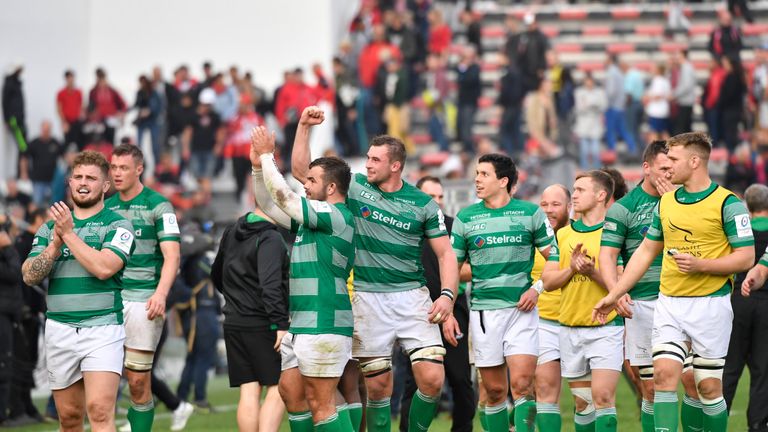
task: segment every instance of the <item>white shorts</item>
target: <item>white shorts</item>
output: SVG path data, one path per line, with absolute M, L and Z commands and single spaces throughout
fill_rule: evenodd
M 625 319 L 625 357 L 629 362 L 631 366 L 649 366 L 653 364 L 652 349 L 652 333 L 656 300 L 633 300 L 632 315 L 632 319 Z
M 123 312 L 126 337 L 125 344 L 126 348 L 137 350 L 154 352 L 160 339 L 165 321 L 162 317 L 157 317 L 152 320 L 147 320 L 146 302 L 138 302 L 123 300 Z
M 478 311 L 474 310 L 470 311 L 470 321 L 469 330 L 473 340 L 473 349 L 476 367 L 492 367 L 504 364 L 506 357 L 514 355 L 527 355 L 538 356 L 539 339 L 538 334 L 539 319 L 536 307 L 531 312 L 521 312 L 517 307 L 511 308 Z
M 308 334 L 293 334 L 289 332 L 283 337 L 280 348 L 281 358 L 281 370 L 285 370 L 298 367 L 301 374 L 308 377 L 329 378 L 341 377 L 347 364 L 351 358 L 352 341 L 351 337 L 333 334 L 312 335 Z
M 46 359 L 51 390 L 65 389 L 83 378 L 82 372 L 113 372 L 121 376 L 123 368 L 125 332 L 123 325 L 105 325 L 92 327 L 76 328 L 48 319 L 45 326 L 45 337 Z
M 538 335 L 539 341 L 539 347 L 537 364 L 539 365 L 547 363 L 551 361 L 560 361 L 560 348 L 559 335 L 561 327 L 558 323 L 542 319 L 539 319 Z
M 623 348 L 624 326 L 608 325 L 596 327 L 574 327 L 562 326 L 560 330 L 561 374 L 564 378 L 578 378 L 588 374 L 593 370 L 602 369 L 621 371 L 623 364 Z
M 352 302 L 354 317 L 354 334 L 352 351 L 354 358 L 391 357 L 395 340 L 399 342 L 402 348 L 407 352 L 420 348 L 431 346 L 442 346 L 441 332 L 439 326 L 428 321 L 428 313 L 432 305 L 428 289 L 423 287 L 418 289 L 390 293 L 368 292 L 355 292 Z
M 691 344 L 691 349 L 693 353 L 703 358 L 712 359 L 724 358 L 728 351 L 733 318 L 730 295 L 714 297 L 670 297 L 660 294 L 656 304 L 652 336 L 653 346 L 668 342 L 675 342 L 681 344 Z

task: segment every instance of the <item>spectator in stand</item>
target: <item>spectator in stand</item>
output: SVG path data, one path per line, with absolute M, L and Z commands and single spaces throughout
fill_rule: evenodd
M 704 116 L 708 131 L 712 141 L 713 146 L 718 147 L 722 137 L 722 119 L 719 107 L 720 91 L 727 72 L 722 66 L 720 59 L 713 57 L 710 62 L 710 74 L 704 87 L 701 100 Z
M 563 146 L 567 145 L 570 140 L 572 119 L 571 114 L 575 106 L 575 92 L 576 86 L 572 76 L 570 67 L 562 65 L 557 55 L 553 50 L 546 53 L 549 70 L 547 74 L 553 84 L 553 95 L 559 127 L 558 135 Z
M 169 122 L 167 131 L 169 144 L 174 145 L 179 142 L 184 131 L 194 120 L 196 113 L 196 107 L 191 93 L 177 93 L 179 96 L 179 103 L 169 106 Z
M 625 111 L 627 100 L 627 95 L 624 83 L 624 72 L 626 68 L 626 63 L 620 63 L 618 57 L 613 54 L 609 56 L 608 65 L 606 76 L 605 89 L 607 98 L 606 125 L 606 142 L 610 150 L 615 151 L 617 138 L 623 139 L 627 146 L 629 155 L 635 155 L 636 151 L 636 143 L 634 137 L 629 132 L 626 126 L 625 117 Z
M 165 152 L 160 157 L 160 159 L 155 168 L 154 180 L 160 184 L 162 191 L 160 191 L 163 195 L 167 195 L 164 190 L 174 190 L 180 183 L 180 171 L 179 166 L 174 163 L 173 158 L 173 154 L 169 152 Z
M 471 9 L 469 1 L 466 8 L 460 13 L 460 23 L 464 26 L 467 42 L 475 48 L 476 55 L 481 59 L 483 54 L 481 21 L 478 15 L 476 15 Z
M 255 83 L 251 72 L 247 71 L 244 75 L 240 87 L 240 94 L 247 94 L 251 97 L 255 110 L 260 116 L 265 117 L 271 110 L 271 104 L 268 99 L 267 92 L 261 87 Z
M 251 139 L 251 133 L 254 128 L 264 124 L 263 120 L 258 114 L 254 112 L 253 102 L 251 98 L 247 93 L 240 96 L 240 102 L 237 116 L 229 123 L 228 137 L 224 150 L 224 157 L 232 159 L 233 173 L 236 185 L 236 197 L 241 203 L 248 202 L 247 198 L 243 196 L 243 192 L 249 184 L 246 180 L 250 178 L 251 165 L 249 159 Z
M 198 90 L 209 86 L 207 85 L 198 86 L 198 82 L 190 76 L 188 68 L 186 65 L 181 65 L 174 74 L 174 87 L 182 94 L 191 94 L 194 98 L 199 91 Z
M 64 74 L 66 85 L 57 94 L 56 103 L 62 131 L 64 134 L 64 144 L 76 143 L 78 150 L 82 150 L 85 144 L 82 134 L 82 130 L 84 118 L 83 105 L 83 98 L 81 90 L 75 86 L 75 73 L 71 70 L 66 70 Z
M 751 94 L 756 103 L 756 120 L 755 125 L 756 129 L 768 129 L 768 42 L 766 42 L 755 49 L 755 60 L 756 64 L 753 70 Z
M 21 261 L 13 245 L 13 240 L 11 232 L 12 224 L 7 215 L 0 213 L 0 427 L 12 426 L 13 420 L 8 417 L 8 410 L 10 402 L 12 378 L 16 372 L 13 368 L 14 364 L 13 350 L 14 344 L 14 329 L 17 325 L 22 304 L 21 279 Z
M 168 129 L 170 121 L 170 114 L 172 107 L 178 106 L 180 102 L 179 94 L 172 85 L 163 78 L 162 71 L 158 65 L 152 68 L 151 84 L 153 89 L 159 95 L 161 102 L 161 110 L 158 119 L 160 134 L 161 149 L 168 145 Z M 159 162 L 156 158 L 155 163 Z
M 636 67 L 628 67 L 624 79 L 624 90 L 626 95 L 625 118 L 625 122 L 628 133 L 632 135 L 636 143 L 643 143 L 640 129 L 643 122 L 644 113 L 643 100 L 645 89 L 645 74 Z
M 136 101 L 134 106 L 138 111 L 137 116 L 134 122 L 137 128 L 137 147 L 142 148 L 143 139 L 146 132 L 149 132 L 153 157 L 153 164 L 156 164 L 163 149 L 160 139 L 161 118 L 163 106 L 161 97 L 147 76 L 141 75 L 139 78 L 139 89 L 136 95 Z
M 182 159 L 189 163 L 190 171 L 199 183 L 204 196 L 209 198 L 211 189 L 210 183 L 214 171 L 215 159 L 221 152 L 225 130 L 220 117 L 211 109 L 216 97 L 214 89 L 207 88 L 200 93 L 198 110 L 190 125 L 186 127 L 182 137 Z
M 722 9 L 718 11 L 719 26 L 715 28 L 711 34 L 709 44 L 709 50 L 713 56 L 718 58 L 725 57 L 731 57 L 740 58 L 740 52 L 743 46 L 741 29 L 736 25 L 732 23 L 732 14 L 726 9 Z
M 558 121 L 551 89 L 552 88 L 551 81 L 545 79 L 540 81 L 539 87 L 536 92 L 532 92 L 527 95 L 525 99 L 525 117 L 530 139 L 534 141 L 538 155 L 546 159 L 558 157 L 562 154 L 562 150 L 557 146 Z
M 402 54 L 403 68 L 407 71 L 409 83 L 413 83 L 418 82 L 418 72 L 423 69 L 423 64 L 426 57 L 426 48 L 419 36 L 408 21 L 406 13 L 391 11 L 386 14 L 389 18 L 389 23 L 387 27 L 387 38 L 396 46 L 397 46 Z M 416 90 L 415 86 L 409 86 L 409 99 L 415 95 Z
M 744 79 L 744 72 L 740 61 L 735 57 L 728 57 L 726 56 L 721 59 L 726 74 L 720 90 L 720 96 L 718 100 L 718 108 L 722 117 L 723 132 L 722 135 L 729 153 L 733 153 L 740 141 L 739 132 L 739 125 L 743 120 L 742 116 L 746 92 L 746 85 Z
M 693 109 L 697 96 L 697 81 L 694 67 L 688 59 L 688 54 L 687 50 L 677 50 L 671 55 L 669 80 L 672 90 L 672 99 L 670 109 L 670 116 L 673 120 L 670 131 L 671 136 L 692 131 Z
M 752 184 L 756 182 L 756 172 L 755 165 L 752 159 L 751 150 L 747 144 L 740 144 L 729 158 L 729 162 L 726 170 L 724 186 L 731 191 L 739 196 L 743 196 L 746 189 Z
M 229 69 L 229 73 L 230 83 L 239 93 L 241 86 L 243 77 L 240 74 L 239 69 L 237 65 L 231 65 Z
M 6 147 L 3 164 L 5 169 L 0 169 L 0 175 L 12 173 L 14 177 L 18 175 L 17 170 L 17 159 L 18 149 L 22 149 L 26 145 L 27 133 L 25 109 L 25 100 L 22 87 L 21 76 L 23 69 L 23 64 L 17 63 L 9 66 L 3 83 L 2 92 L 2 110 L 6 133 L 6 139 L 4 140 Z M 16 143 L 15 147 L 10 143 Z M 9 159 L 8 155 L 13 155 Z
M 452 35 L 450 26 L 446 23 L 441 10 L 436 8 L 429 10 L 428 19 L 430 26 L 428 48 L 430 54 L 434 54 L 442 56 L 446 54 L 451 43 Z
M 282 87 L 275 100 L 275 115 L 280 125 L 284 131 L 284 148 L 282 152 L 284 170 L 290 170 L 291 152 L 301 114 L 305 108 L 316 103 L 317 99 L 314 91 L 304 81 L 302 68 L 298 68 L 288 75 L 288 79 Z
M 384 65 L 377 80 L 375 95 L 376 104 L 382 112 L 387 134 L 399 139 L 406 144 L 406 148 L 410 147 L 408 137 L 410 113 L 408 102 L 409 86 L 407 71 L 403 69 L 400 61 L 396 59 L 390 59 Z
M 423 74 L 424 84 L 422 96 L 429 111 L 429 131 L 432 141 L 437 143 L 441 151 L 449 151 L 449 141 L 445 131 L 446 129 L 446 108 L 448 92 L 450 91 L 450 84 L 443 59 L 438 55 L 434 54 L 430 54 L 427 59 L 427 71 Z
M 209 61 L 205 61 L 202 66 L 203 74 L 203 81 L 200 86 L 202 90 L 203 89 L 211 86 L 215 78 L 215 72 L 214 74 L 212 63 Z
M 758 156 L 756 159 L 755 169 L 756 173 L 756 181 L 761 184 L 768 184 L 768 130 L 763 129 L 758 131 L 755 138 L 756 144 L 756 152 Z
M 210 88 L 214 90 L 216 95 L 215 101 L 213 105 L 213 109 L 219 116 L 224 123 L 228 123 L 238 114 L 239 98 L 238 92 L 234 83 L 227 84 L 223 74 L 217 73 L 214 77 Z
M 40 207 L 44 207 L 51 202 L 51 184 L 55 175 L 59 159 L 63 154 L 66 147 L 51 136 L 52 125 L 50 121 L 44 120 L 41 125 L 40 136 L 30 142 L 26 152 L 22 156 L 21 169 L 24 177 L 31 179 L 33 186 L 33 202 Z
M 474 143 L 473 128 L 475 118 L 478 108 L 478 104 L 482 91 L 481 71 L 477 59 L 476 50 L 474 46 L 463 47 L 461 59 L 456 68 L 457 75 L 456 80 L 458 88 L 458 107 L 457 134 L 463 145 L 464 151 L 468 153 L 474 153 L 475 147 Z
M 576 116 L 575 133 L 579 140 L 580 168 L 584 170 L 597 169 L 601 166 L 600 149 L 600 143 L 605 131 L 603 122 L 606 106 L 606 98 L 604 90 L 595 85 L 595 81 L 591 74 L 586 73 L 583 84 L 575 92 L 575 110 Z
M 362 49 L 358 62 L 359 79 L 361 86 L 361 105 L 363 119 L 368 139 L 381 133 L 381 117 L 374 107 L 374 92 L 378 71 L 383 62 L 391 58 L 401 58 L 401 53 L 399 49 L 396 45 L 390 43 L 386 38 L 386 30 L 384 26 L 376 23 L 373 27 L 372 41 Z
M 647 141 L 666 140 L 669 136 L 670 99 L 672 98 L 672 92 L 669 80 L 665 74 L 665 68 L 663 64 L 659 63 L 655 65 L 654 74 L 649 85 L 644 98 L 645 106 L 645 112 L 648 118 L 649 134 Z
M 429 22 L 428 15 L 432 6 L 430 0 L 408 0 L 406 3 L 409 10 L 413 18 L 413 24 L 415 29 L 419 34 L 425 46 L 429 38 Z
M 517 162 L 525 149 L 524 139 L 521 128 L 522 110 L 525 94 L 519 70 L 513 60 L 503 55 L 499 55 L 499 64 L 505 72 L 501 79 L 498 97 L 496 103 L 502 111 L 498 141 L 502 151 L 504 151 Z M 474 176 L 474 172 L 470 172 L 470 177 Z
M 524 15 L 523 19 L 526 29 L 518 35 L 515 53 L 516 62 L 522 74 L 523 83 L 526 92 L 535 90 L 540 88 L 539 84 L 543 80 L 547 65 L 546 53 L 550 50 L 550 43 L 547 37 L 539 30 L 535 15 L 531 12 L 529 12 Z
M 333 59 L 333 68 L 336 91 L 335 96 L 336 118 L 336 139 L 340 148 L 340 154 L 345 157 L 354 156 L 358 154 L 359 148 L 358 134 L 355 128 L 355 124 L 357 117 L 356 105 L 359 97 L 359 88 L 357 87 L 355 78 L 349 70 L 341 58 L 337 57 Z
M 748 5 L 748 1 L 744 0 L 727 0 L 727 3 L 729 12 L 735 16 L 744 18 L 747 22 L 752 23 L 754 22 L 754 18 L 750 10 Z
M 91 115 L 93 120 L 103 124 L 105 128 L 103 135 L 104 140 L 111 145 L 114 145 L 115 134 L 116 128 L 120 126 L 126 111 L 127 107 L 122 97 L 117 90 L 111 87 L 107 79 L 107 74 L 103 68 L 97 68 L 95 73 L 96 77 L 96 83 L 89 93 L 89 99 L 88 110 Z

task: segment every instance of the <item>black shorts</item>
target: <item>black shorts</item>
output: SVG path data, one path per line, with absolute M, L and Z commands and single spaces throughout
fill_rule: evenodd
M 273 347 L 276 339 L 276 331 L 264 330 L 258 331 L 228 328 L 224 327 L 224 334 L 227 356 L 230 387 L 238 387 L 243 384 L 251 382 L 257 382 L 263 386 L 278 385 L 281 369 L 281 360 L 280 353 L 275 351 Z

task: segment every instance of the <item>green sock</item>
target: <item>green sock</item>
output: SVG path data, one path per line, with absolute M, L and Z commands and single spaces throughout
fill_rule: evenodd
M 722 396 L 710 404 L 703 404 L 703 432 L 726 432 L 728 424 L 728 415 L 726 403 Z
M 597 409 L 595 413 L 595 432 L 617 432 L 617 415 L 615 406 L 610 408 L 605 408 Z
M 372 432 L 391 432 L 390 402 L 390 398 L 386 398 L 386 399 L 374 401 L 375 400 L 368 400 L 366 410 L 366 421 L 367 431 Z
M 677 432 L 678 428 L 678 397 L 676 392 L 662 391 L 655 391 L 653 410 L 654 414 L 654 428 L 657 430 L 662 430 L 666 432 Z
M 417 390 L 412 400 L 409 412 L 408 431 L 411 432 L 416 432 L 427 431 L 435 416 L 440 396 L 439 394 L 433 397 L 424 394 L 419 390 Z
M 154 418 L 154 401 L 151 399 L 150 401 L 144 404 L 134 404 L 132 401 L 127 416 L 128 420 L 131 426 L 131 431 L 142 432 L 151 432 Z
M 362 404 L 358 402 L 359 403 L 353 403 L 347 404 L 348 408 L 347 412 L 348 411 L 353 429 L 356 432 L 360 430 L 362 417 L 363 413 L 362 408 Z
M 680 410 L 680 414 L 683 432 L 697 432 L 702 431 L 704 418 L 702 403 L 698 400 L 685 395 Z
M 642 432 L 655 432 L 653 402 L 648 401 L 643 398 L 641 408 L 641 422 Z
M 485 412 L 485 405 L 480 405 L 478 406 L 479 412 L 479 419 L 483 432 L 489 432 L 486 413 Z
M 562 427 L 562 422 L 559 404 L 541 403 L 536 403 L 536 426 L 540 432 L 560 432 Z
M 342 426 L 342 422 L 337 412 L 327 418 L 315 424 L 314 427 L 316 432 L 344 432 L 344 428 Z
M 535 427 L 535 421 L 537 412 L 536 408 L 537 408 L 535 401 L 526 397 L 522 397 L 514 401 L 514 416 L 513 414 L 514 424 L 516 431 L 525 432 L 533 432 Z
M 302 412 L 288 412 L 288 416 L 289 424 L 291 432 L 314 432 L 314 426 L 312 418 L 310 411 L 304 411 Z
M 349 411 L 349 408 L 347 404 L 344 404 L 336 407 L 337 413 L 339 417 L 340 422 L 342 425 L 342 430 L 350 432 L 354 432 L 358 429 L 353 428 L 353 427 Z
M 586 413 L 575 412 L 574 417 L 574 424 L 575 432 L 595 432 L 595 411 L 591 411 Z
M 486 405 L 485 409 L 487 426 L 490 432 L 509 432 L 509 421 L 506 401 L 496 406 Z

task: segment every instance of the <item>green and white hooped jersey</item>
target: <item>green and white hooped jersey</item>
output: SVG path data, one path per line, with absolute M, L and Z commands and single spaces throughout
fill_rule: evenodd
M 123 323 L 123 307 L 121 294 L 123 270 L 119 271 L 106 280 L 100 280 L 85 269 L 76 259 L 67 247 L 63 245 L 49 275 L 49 286 L 46 298 L 47 308 L 46 316 L 51 320 L 76 327 L 88 327 Z M 75 218 L 73 213 L 74 232 L 89 246 L 97 250 L 109 249 L 117 255 L 123 262 L 127 263 L 135 246 L 134 237 L 134 229 L 131 223 L 118 214 L 107 209 L 104 209 L 92 217 L 81 220 Z M 36 257 L 44 251 L 53 237 L 54 222 L 50 221 L 40 227 L 34 239 L 29 258 Z
M 601 246 L 610 246 L 620 250 L 619 258 L 626 264 L 642 242 L 651 224 L 654 209 L 661 198 L 647 194 L 639 184 L 625 196 L 614 203 L 608 210 L 603 228 L 601 240 Z M 648 269 L 641 277 L 637 284 L 629 291 L 631 298 L 642 300 L 652 300 L 658 298 L 663 255 L 659 254 L 654 260 Z
M 454 221 L 452 232 L 452 245 L 459 262 L 468 261 L 472 269 L 471 310 L 489 310 L 515 307 L 519 301 L 522 294 L 531 287 L 532 279 L 530 275 L 534 262 L 535 249 L 544 249 L 552 244 L 554 233 L 544 213 L 535 204 L 513 199 L 506 206 L 496 209 L 487 208 L 483 202 L 474 204 L 461 210 Z
M 355 222 L 355 244 L 354 285 L 356 291 L 367 292 L 395 292 L 416 289 L 426 285 L 421 260 L 422 247 L 425 237 L 429 239 L 448 235 L 443 215 L 438 205 L 429 196 L 413 186 L 405 182 L 400 190 L 390 193 L 382 191 L 378 187 L 367 182 L 365 174 L 355 174 L 350 185 L 347 202 Z
M 352 337 L 353 331 L 353 315 L 346 283 L 355 258 L 355 252 L 353 244 L 354 230 L 353 216 L 345 204 L 330 204 L 324 201 L 316 201 L 302 198 L 303 219 L 300 225 L 292 220 L 292 228 L 297 234 L 291 254 L 290 267 L 290 295 L 289 308 L 291 319 L 290 332 L 296 334 L 335 334 Z
M 160 243 L 166 241 L 180 242 L 180 228 L 174 210 L 169 201 L 159 193 L 145 186 L 137 196 L 128 201 L 121 201 L 118 193 L 114 195 L 105 201 L 105 207 L 119 214 L 131 222 L 135 230 L 136 248 L 125 269 L 123 281 L 123 299 L 131 301 L 146 302 L 155 292 L 164 260 L 160 247 Z

